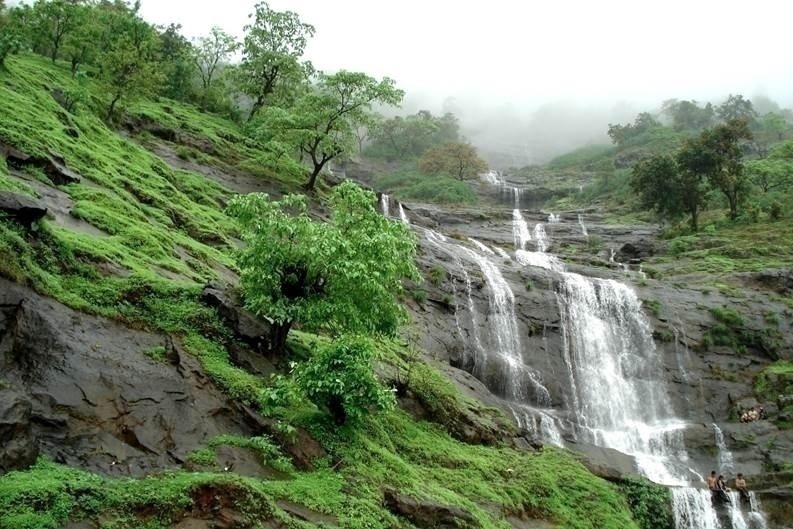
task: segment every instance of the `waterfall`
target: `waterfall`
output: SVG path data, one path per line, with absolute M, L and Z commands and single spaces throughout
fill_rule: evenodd
M 552 224 L 560 223 L 562 219 L 559 215 L 552 213 L 551 212 L 548 216 L 548 222 Z
M 390 198 L 388 194 L 382 193 L 380 199 L 380 203 L 382 214 L 386 217 L 390 217 Z
M 402 203 L 399 203 L 398 206 L 399 215 L 402 222 L 407 225 L 411 225 L 410 224 L 409 220 L 404 210 Z
M 547 236 L 544 225 L 542 223 L 538 223 L 534 229 L 534 239 L 536 240 L 537 252 L 546 252 L 548 247 L 548 242 Z
M 722 474 L 732 474 L 734 465 L 732 453 L 727 449 L 723 433 L 717 424 L 713 423 L 712 425 L 714 432 L 714 436 L 717 450 L 718 472 Z
M 501 248 L 497 246 L 495 246 L 491 248 L 494 252 L 496 254 L 500 257 L 504 258 L 505 259 L 510 259 L 509 255 L 506 251 Z
M 495 252 L 486 246 L 486 245 L 479 241 L 475 239 L 469 237 L 468 240 L 478 249 L 482 252 L 489 255 L 495 255 Z
M 578 218 L 578 222 L 581 229 L 582 234 L 586 237 L 588 237 L 588 232 L 583 219 L 583 215 L 579 213 Z
M 515 206 L 513 210 L 513 221 L 512 225 L 513 231 L 513 237 L 516 247 L 521 250 L 525 250 L 528 243 L 531 239 L 527 222 L 525 221 L 519 208 L 520 195 L 519 191 L 516 187 L 514 190 L 514 196 Z

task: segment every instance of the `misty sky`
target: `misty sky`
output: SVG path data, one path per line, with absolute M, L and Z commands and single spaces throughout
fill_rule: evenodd
M 719 101 L 729 93 L 767 94 L 785 106 L 793 105 L 793 57 L 790 40 L 790 24 L 793 19 L 793 2 L 782 0 L 524 0 L 450 1 L 428 0 L 270 0 L 272 8 L 295 11 L 318 31 L 307 48 L 307 57 L 322 70 L 360 70 L 376 76 L 392 76 L 407 93 L 405 110 L 443 110 L 442 102 L 452 96 L 469 136 L 476 141 L 500 145 L 520 140 L 509 149 L 557 152 L 598 137 L 605 141 L 605 125 L 612 120 L 629 120 L 637 111 L 656 109 L 661 101 L 672 97 Z M 214 24 L 240 37 L 255 0 L 142 0 L 142 16 L 156 24 L 181 23 L 187 36 L 203 35 Z M 534 111 L 545 109 L 547 121 L 538 121 Z M 551 124 L 558 127 L 554 135 L 545 130 Z M 557 113 L 567 121 L 559 128 Z

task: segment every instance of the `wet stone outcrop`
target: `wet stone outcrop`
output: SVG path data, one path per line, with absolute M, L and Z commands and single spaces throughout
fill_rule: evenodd
M 29 227 L 34 223 L 46 215 L 48 209 L 37 201 L 29 197 L 14 193 L 0 191 L 0 214 L 4 215 L 16 222 L 24 226 Z
M 23 169 L 27 167 L 36 167 L 42 169 L 49 179 L 57 186 L 81 182 L 80 176 L 68 167 L 64 158 L 58 153 L 50 151 L 45 156 L 36 156 L 26 153 L 7 143 L 0 139 L 0 155 L 4 156 L 8 165 L 13 168 L 18 169 Z
M 388 488 L 384 493 L 384 503 L 387 508 L 396 515 L 407 519 L 416 526 L 423 529 L 462 529 L 480 527 L 471 513 L 459 507 L 444 505 L 430 501 L 420 500 Z
M 179 343 L 163 336 L 127 328 L 113 321 L 76 312 L 59 303 L 36 294 L 22 286 L 0 279 L 0 367 L 2 390 L 0 394 L 0 442 L 4 448 L 0 471 L 27 466 L 35 457 L 35 449 L 57 462 L 107 474 L 140 475 L 183 464 L 188 453 L 219 434 L 260 435 L 266 426 L 218 391 L 203 372 L 197 361 L 182 351 Z M 151 360 L 144 352 L 164 345 L 168 351 L 166 362 Z

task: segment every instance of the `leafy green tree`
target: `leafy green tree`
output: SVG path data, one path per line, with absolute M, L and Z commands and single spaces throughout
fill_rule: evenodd
M 272 349 L 277 352 L 282 352 L 288 332 L 296 322 L 307 329 L 328 331 L 335 334 L 348 333 L 394 335 L 408 315 L 396 298 L 403 292 L 401 280 L 406 277 L 416 279 L 418 274 L 414 264 L 415 242 L 409 230 L 400 223 L 390 221 L 377 212 L 375 194 L 347 181 L 333 189 L 330 199 L 331 217 L 327 224 L 309 217 L 305 196 L 289 195 L 276 202 L 261 193 L 242 196 L 231 201 L 228 211 L 240 221 L 246 246 L 240 251 L 238 261 L 241 272 L 241 281 L 247 306 L 257 315 L 273 320 Z
M 460 142 L 460 137 L 458 120 L 452 113 L 447 113 L 439 117 L 433 116 L 429 111 L 423 110 L 416 114 L 404 117 L 399 116 L 383 121 L 379 127 L 373 129 L 373 143 L 369 151 L 371 155 L 384 157 L 390 161 L 407 159 L 421 156 L 428 149 L 445 143 Z
M 419 161 L 419 169 L 426 174 L 450 176 L 459 180 L 471 179 L 488 169 L 487 163 L 480 158 L 476 150 L 472 145 L 465 143 L 450 143 L 427 150 Z
M 628 124 L 624 125 L 618 124 L 609 124 L 608 131 L 609 136 L 616 145 L 621 146 L 627 141 L 641 134 L 648 132 L 652 129 L 662 127 L 661 123 L 649 113 L 644 112 L 637 115 L 633 124 Z
M 98 59 L 100 65 L 100 78 L 111 97 L 105 116 L 107 120 L 111 119 L 119 102 L 125 99 L 133 99 L 155 93 L 162 81 L 162 73 L 156 60 L 157 38 L 154 29 L 132 12 L 123 15 L 126 19 L 121 26 L 125 29 L 110 46 L 108 50 L 100 55 Z
M 754 160 L 746 163 L 746 172 L 749 179 L 765 193 L 774 190 L 782 190 L 787 189 L 793 186 L 793 163 L 783 159 L 766 158 L 768 159 Z
M 713 106 L 709 103 L 702 107 L 694 100 L 689 101 L 685 100 L 681 101 L 674 99 L 663 102 L 662 111 L 671 119 L 673 128 L 678 131 L 687 130 L 700 130 L 711 125 L 715 118 L 715 112 Z
M 255 6 L 255 10 L 251 17 L 254 21 L 245 27 L 246 33 L 242 48 L 242 61 L 240 65 L 241 83 L 241 90 L 253 99 L 251 118 L 264 106 L 270 96 L 283 85 L 302 82 L 311 70 L 310 66 L 300 62 L 309 38 L 313 36 L 315 31 L 314 27 L 302 22 L 296 13 L 289 11 L 282 12 L 271 9 L 266 2 L 260 2 Z
M 750 188 L 750 182 L 744 171 L 743 162 L 743 156 L 740 141 L 753 138 L 747 123 L 744 119 L 734 119 L 725 123 L 717 125 L 710 129 L 703 131 L 697 140 L 688 142 L 684 147 L 687 153 L 685 163 L 681 163 L 682 167 L 706 176 L 712 187 L 721 191 L 727 200 L 729 205 L 731 219 L 737 219 L 739 206 L 745 195 Z
M 76 76 L 81 65 L 94 63 L 96 56 L 96 43 L 101 32 L 93 15 L 97 8 L 83 4 L 74 6 L 74 17 L 75 27 L 64 36 L 62 48 L 63 54 L 70 64 L 72 77 Z
M 687 158 L 685 145 L 676 158 L 667 154 L 654 155 L 642 159 L 634 165 L 631 180 L 631 187 L 639 195 L 642 206 L 648 208 L 653 209 L 662 217 L 668 219 L 675 219 L 685 214 L 690 215 L 690 225 L 695 232 L 698 228 L 699 211 L 706 201 L 707 189 L 704 178 L 701 174 L 681 168 L 678 160 L 684 163 Z
M 36 0 L 33 9 L 34 24 L 33 33 L 36 38 L 36 47 L 40 53 L 49 55 L 53 63 L 57 58 L 62 46 L 68 34 L 75 30 L 81 22 L 81 8 L 82 0 Z
M 370 339 L 359 337 L 343 337 L 322 348 L 307 362 L 295 369 L 295 379 L 297 384 L 316 405 L 327 410 L 338 425 L 359 421 L 373 410 L 382 411 L 393 409 L 395 401 L 394 392 L 384 388 L 375 376 L 372 364 L 375 354 L 374 346 Z
M 166 27 L 157 27 L 158 35 L 157 55 L 163 77 L 163 81 L 160 94 L 166 97 L 182 101 L 190 100 L 194 94 L 193 86 L 196 74 L 196 70 L 193 60 L 193 48 L 191 44 L 181 33 L 182 27 L 178 24 L 171 24 Z
M 773 112 L 769 112 L 763 116 L 760 122 L 761 130 L 773 140 L 771 141 L 780 141 L 784 139 L 785 134 L 790 132 L 793 128 L 781 114 Z
M 385 78 L 379 81 L 363 73 L 340 71 L 331 75 L 319 74 L 317 83 L 297 100 L 291 108 L 272 107 L 265 109 L 257 123 L 255 134 L 266 143 L 275 142 L 278 146 L 289 145 L 308 159 L 311 165 L 310 175 L 305 186 L 308 190 L 313 189 L 318 176 L 330 160 L 354 152 L 356 141 L 356 129 L 363 124 L 367 124 L 371 118 L 372 104 L 395 105 L 401 101 L 404 93 L 395 87 L 393 79 Z
M 718 106 L 716 112 L 719 118 L 726 122 L 734 120 L 742 120 L 749 124 L 754 123 L 757 114 L 750 100 L 745 99 L 742 95 L 734 95 L 730 94 L 725 102 Z
M 5 69 L 5 62 L 8 56 L 16 53 L 22 48 L 24 40 L 22 32 L 20 30 L 18 22 L 13 19 L 13 13 L 9 11 L 1 0 L 0 1 L 0 71 Z
M 194 58 L 195 64 L 198 70 L 203 89 L 208 90 L 212 85 L 216 72 L 221 65 L 229 60 L 231 56 L 240 46 L 235 37 L 223 31 L 220 27 L 212 27 L 209 35 L 201 38 L 196 42 Z

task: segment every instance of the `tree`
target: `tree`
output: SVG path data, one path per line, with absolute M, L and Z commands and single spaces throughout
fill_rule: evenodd
M 465 143 L 450 143 L 427 150 L 419 161 L 419 168 L 422 172 L 432 175 L 445 175 L 462 180 L 474 178 L 488 169 L 487 163 L 479 157 L 477 151 L 472 145 Z
M 297 384 L 315 404 L 328 410 L 338 426 L 350 422 L 357 422 L 373 409 L 380 411 L 391 410 L 394 406 L 395 400 L 393 391 L 384 388 L 375 376 L 372 364 L 375 353 L 374 346 L 370 340 L 362 337 L 343 337 L 320 349 L 316 355 L 295 370 L 295 376 Z
M 155 92 L 163 77 L 156 62 L 156 36 L 151 26 L 132 13 L 128 13 L 124 32 L 111 44 L 109 49 L 100 55 L 99 62 L 101 66 L 100 77 L 111 96 L 105 116 L 107 120 L 111 119 L 119 102 L 123 99 L 131 99 Z
M 663 102 L 662 112 L 671 118 L 673 128 L 678 131 L 687 130 L 700 130 L 711 125 L 715 116 L 715 112 L 712 105 L 708 102 L 703 108 L 694 100 L 689 101 L 685 100 L 681 101 L 674 99 Z
M 760 124 L 763 131 L 773 140 L 780 141 L 784 139 L 785 133 L 790 131 L 792 127 L 781 114 L 773 112 L 769 112 L 762 117 Z
M 13 12 L 9 12 L 2 1 L 0 0 L 0 70 L 6 69 L 5 62 L 8 56 L 16 53 L 23 47 L 23 36 L 17 22 L 13 20 Z
M 182 27 L 178 24 L 171 24 L 166 27 L 158 27 L 158 39 L 157 54 L 163 76 L 163 80 L 161 94 L 170 98 L 183 101 L 189 100 L 194 94 L 193 85 L 195 77 L 196 69 L 193 59 L 193 46 L 181 33 Z
M 81 5 L 83 0 L 36 0 L 33 9 L 35 27 L 33 31 L 38 40 L 41 54 L 47 53 L 54 63 L 57 58 L 62 45 L 68 34 L 76 29 L 80 23 Z
M 233 36 L 223 31 L 220 27 L 212 27 L 209 35 L 201 38 L 196 42 L 194 58 L 195 64 L 198 69 L 203 89 L 206 91 L 211 87 L 216 71 L 221 64 L 228 61 L 232 54 L 239 48 L 239 44 Z
M 721 191 L 725 196 L 729 204 L 731 220 L 737 218 L 739 205 L 749 188 L 749 181 L 744 172 L 740 140 L 751 139 L 752 135 L 745 120 L 739 119 L 734 119 L 727 122 L 705 130 L 697 141 L 689 143 L 689 156 L 686 167 L 706 176 L 713 187 Z
M 429 148 L 446 143 L 456 142 L 460 141 L 458 120 L 453 114 L 447 113 L 440 117 L 433 116 L 429 111 L 421 110 L 417 114 L 403 117 L 399 116 L 383 121 L 378 127 L 373 130 L 373 143 L 370 149 L 370 154 L 384 157 L 389 160 L 402 160 L 420 156 Z
M 254 22 L 245 27 L 246 34 L 242 48 L 243 54 L 240 70 L 242 91 L 254 99 L 249 119 L 256 115 L 279 86 L 302 81 L 311 71 L 310 66 L 299 63 L 309 38 L 314 35 L 315 30 L 313 26 L 302 22 L 296 13 L 289 11 L 280 12 L 271 9 L 266 2 L 260 2 L 251 16 Z
M 690 223 L 693 230 L 698 230 L 698 219 L 699 211 L 706 199 L 707 189 L 702 175 L 681 167 L 687 158 L 685 145 L 678 154 L 676 158 L 667 154 L 655 155 L 644 158 L 634 165 L 631 180 L 631 187 L 639 195 L 642 206 L 653 209 L 664 218 L 675 219 L 686 213 L 690 216 Z
M 70 69 L 73 77 L 76 76 L 80 66 L 84 64 L 93 62 L 96 55 L 96 43 L 101 31 L 93 17 L 95 9 L 87 5 L 80 4 L 74 7 L 74 17 L 75 25 L 74 29 L 66 34 L 63 41 L 63 53 L 70 64 Z
M 641 134 L 649 131 L 655 128 L 661 127 L 661 123 L 649 113 L 644 112 L 637 115 L 633 124 L 622 125 L 620 124 L 609 124 L 607 133 L 612 140 L 616 145 L 621 146 L 628 140 Z
M 768 159 L 750 161 L 746 165 L 746 172 L 749 179 L 765 193 L 776 189 L 780 190 L 790 188 L 793 184 L 793 164 L 783 159 L 768 158 Z
M 730 94 L 725 102 L 717 107 L 716 112 L 719 118 L 726 122 L 734 120 L 743 120 L 748 124 L 752 124 L 757 116 L 751 101 L 746 99 L 741 95 L 734 95 Z
M 273 142 L 279 145 L 291 145 L 298 152 L 309 159 L 312 168 L 305 187 L 309 190 L 313 189 L 318 176 L 329 161 L 342 155 L 353 152 L 356 144 L 355 132 L 358 126 L 369 123 L 372 104 L 395 105 L 401 101 L 404 93 L 395 87 L 394 81 L 388 78 L 379 81 L 363 73 L 340 71 L 332 75 L 319 74 L 317 83 L 297 100 L 293 106 L 287 109 L 273 106 L 267 108 L 258 121 L 255 134 L 266 143 Z
M 327 224 L 317 221 L 308 216 L 305 196 L 289 195 L 277 202 L 262 193 L 233 198 L 228 211 L 240 221 L 246 246 L 239 253 L 238 261 L 241 272 L 241 281 L 247 307 L 257 315 L 270 318 L 274 322 L 271 345 L 274 352 L 282 352 L 289 330 L 296 323 L 308 329 L 329 331 L 334 334 L 348 333 L 394 335 L 406 318 L 406 311 L 396 299 L 402 291 L 402 278 L 419 278 L 414 262 L 415 242 L 407 227 L 378 214 L 375 194 L 347 181 L 333 189 L 330 199 L 331 217 Z

